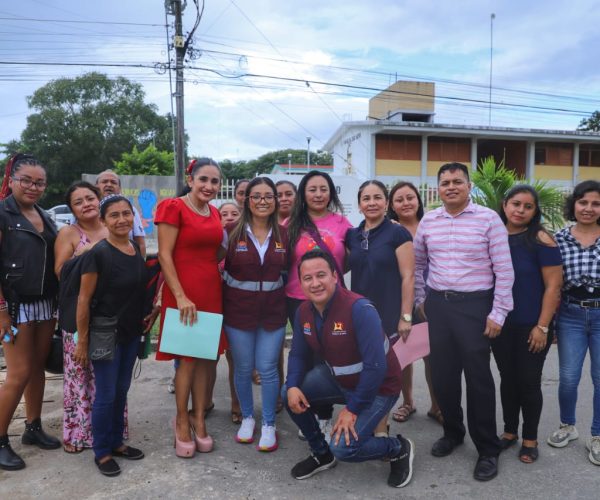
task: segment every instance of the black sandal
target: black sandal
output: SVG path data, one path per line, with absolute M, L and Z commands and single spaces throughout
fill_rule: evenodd
M 510 438 L 502 437 L 500 440 L 500 445 L 501 451 L 505 451 L 513 445 L 518 441 L 518 436 L 513 437 L 515 438 Z
M 94 460 L 100 472 L 104 475 L 109 477 L 113 477 L 118 475 L 122 472 L 117 462 L 112 458 L 102 463 L 96 458 Z
M 537 446 L 532 447 L 528 447 L 523 445 L 519 452 L 519 458 L 522 463 L 529 464 L 533 463 L 538 459 L 539 455 L 539 451 Z
M 116 449 L 111 452 L 113 456 L 121 457 L 130 460 L 139 460 L 144 458 L 144 454 L 143 451 L 129 446 L 127 446 L 121 450 Z

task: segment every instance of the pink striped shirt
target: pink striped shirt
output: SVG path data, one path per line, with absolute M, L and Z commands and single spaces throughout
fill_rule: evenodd
M 425 300 L 425 287 L 424 272 L 428 267 L 427 286 L 436 291 L 452 290 L 462 292 L 469 292 L 494 288 L 494 297 L 492 311 L 487 317 L 501 326 L 513 307 L 512 288 L 514 280 L 514 274 L 506 229 L 498 215 L 492 210 L 470 202 L 460 214 L 452 216 L 442 206 L 427 213 L 420 222 L 414 240 L 414 246 L 416 266 L 415 293 L 417 306 Z

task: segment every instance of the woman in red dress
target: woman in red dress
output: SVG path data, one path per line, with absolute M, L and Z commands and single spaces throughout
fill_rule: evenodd
M 163 290 L 161 317 L 161 334 L 166 308 L 177 308 L 180 313 L 180 319 L 183 324 L 191 324 L 195 321 L 197 310 L 216 313 L 222 313 L 222 288 L 218 262 L 222 256 L 217 256 L 224 236 L 218 210 L 208 203 L 218 194 L 221 182 L 221 171 L 216 162 L 206 157 L 191 163 L 187 170 L 190 192 L 182 197 L 164 200 L 157 208 L 154 222 L 158 227 L 159 259 L 166 284 Z M 207 452 L 212 450 L 213 441 L 207 432 L 203 411 L 210 403 L 208 399 L 209 389 L 216 367 L 216 361 L 163 353 L 159 346 L 156 360 L 182 359 L 175 377 L 175 392 L 177 411 L 174 427 L 177 457 L 192 457 L 195 451 Z M 219 354 L 224 351 L 226 337 L 222 336 Z M 192 397 L 192 410 L 187 412 L 190 393 Z

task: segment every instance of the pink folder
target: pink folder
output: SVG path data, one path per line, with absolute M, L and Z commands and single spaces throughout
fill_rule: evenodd
M 429 355 L 430 351 L 428 327 L 428 323 L 424 322 L 413 326 L 409 335 L 405 343 L 401 338 L 394 344 L 393 348 L 398 359 L 402 369 L 411 364 L 415 361 Z

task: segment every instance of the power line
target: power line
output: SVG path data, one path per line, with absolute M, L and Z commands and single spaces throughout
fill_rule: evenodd
M 115 25 L 138 26 L 147 26 L 164 28 L 166 26 L 162 24 L 150 23 L 124 22 L 112 21 L 89 21 L 77 20 L 55 19 L 27 18 L 23 17 L 0 17 L 0 20 L 15 21 L 42 22 L 56 22 L 60 23 L 83 24 Z

